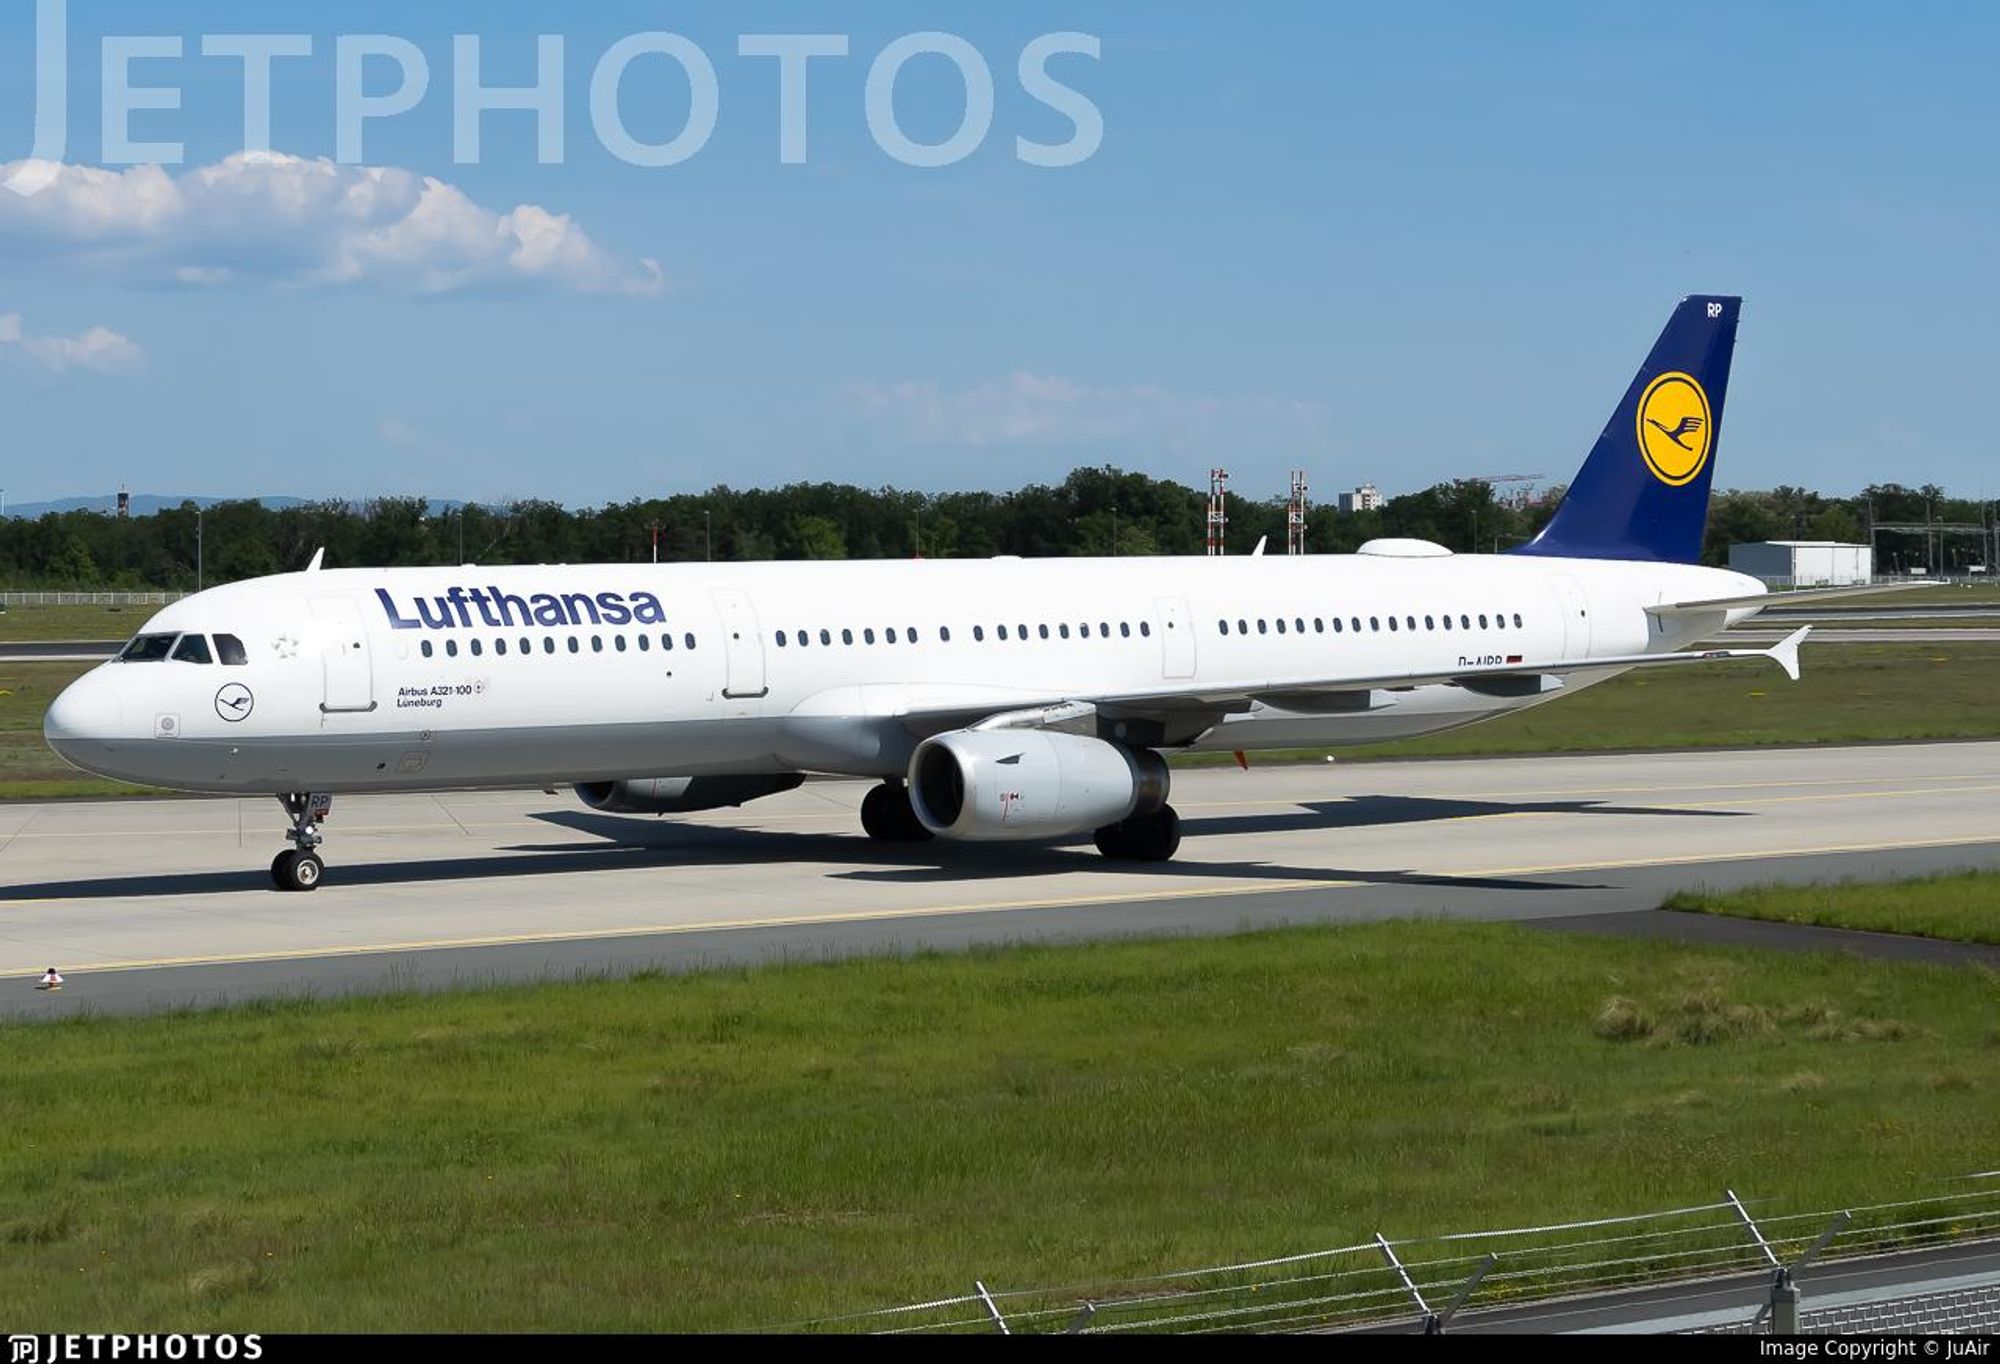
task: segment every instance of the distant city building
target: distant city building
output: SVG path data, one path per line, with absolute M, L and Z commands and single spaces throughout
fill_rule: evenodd
M 1363 484 L 1354 491 L 1340 493 L 1338 499 L 1339 511 L 1344 514 L 1379 510 L 1385 501 L 1374 484 Z
M 1871 546 L 1825 541 L 1773 541 L 1732 544 L 1729 549 L 1729 568 L 1759 578 L 1772 585 L 1800 587 L 1866 584 L 1872 580 L 1875 563 Z

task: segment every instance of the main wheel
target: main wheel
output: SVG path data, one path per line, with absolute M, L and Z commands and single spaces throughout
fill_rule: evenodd
M 1158 811 L 1130 818 L 1118 824 L 1096 830 L 1095 842 L 1100 852 L 1109 859 L 1148 862 L 1164 862 L 1173 859 L 1181 840 L 1179 817 L 1171 806 L 1162 806 Z
M 308 892 L 316 889 L 324 875 L 324 863 L 316 853 L 293 850 L 280 854 L 273 864 L 272 871 L 274 880 L 282 890 Z
M 865 795 L 861 808 L 862 826 L 869 837 L 878 841 L 912 843 L 929 842 L 934 836 L 916 817 L 906 786 L 884 783 L 873 788 Z

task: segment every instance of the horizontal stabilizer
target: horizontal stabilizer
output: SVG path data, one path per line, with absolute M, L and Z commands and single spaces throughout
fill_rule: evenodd
M 1900 583 L 1887 585 L 1867 585 L 1798 590 L 1648 606 L 1647 613 L 1659 617 L 1716 613 L 1740 609 L 1764 609 L 1904 591 L 1914 588 L 1936 586 L 1928 583 Z

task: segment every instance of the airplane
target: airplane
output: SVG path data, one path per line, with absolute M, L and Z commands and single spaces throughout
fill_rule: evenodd
M 333 793 L 567 784 L 599 812 L 663 815 L 727 808 L 798 787 L 809 773 L 878 779 L 859 811 L 866 834 L 887 842 L 1092 839 L 1111 860 L 1164 863 L 1181 844 L 1166 754 L 1360 744 L 1444 731 L 1559 699 L 1626 671 L 1765 658 L 1796 680 L 1803 628 L 1771 649 L 1687 648 L 1769 605 L 1761 580 L 1698 564 L 1741 300 L 1701 294 L 1681 300 L 1547 526 L 1532 541 L 1500 555 L 1461 555 L 1419 539 L 1375 539 L 1352 555 L 727 563 L 359 569 L 308 569 L 211 588 L 166 606 L 114 658 L 73 682 L 46 711 L 46 742 L 73 766 L 111 778 L 191 792 L 277 795 L 291 823 L 270 875 L 281 890 L 315 890 Z M 1827 589 L 1783 594 L 1788 602 L 1843 594 Z

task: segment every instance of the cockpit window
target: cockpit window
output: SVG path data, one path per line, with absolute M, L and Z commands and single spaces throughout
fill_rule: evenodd
M 221 664 L 228 666 L 246 666 L 248 661 L 246 651 L 240 638 L 230 634 L 217 634 L 214 638 L 215 647 Z
M 173 634 L 141 635 L 134 638 L 120 655 L 121 661 L 134 662 L 162 661 L 168 657 L 177 636 Z
M 206 637 L 199 634 L 187 634 L 182 636 L 171 656 L 172 660 L 206 665 L 211 664 L 213 660 Z

